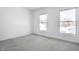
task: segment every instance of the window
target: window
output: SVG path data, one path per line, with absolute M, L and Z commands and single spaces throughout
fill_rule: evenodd
M 47 31 L 47 14 L 44 14 L 40 15 L 40 30 L 43 31 Z
M 74 9 L 72 9 L 70 10 L 61 11 L 60 14 L 60 31 L 61 33 L 65 33 L 74 34 L 75 36 L 76 32 L 76 10 Z

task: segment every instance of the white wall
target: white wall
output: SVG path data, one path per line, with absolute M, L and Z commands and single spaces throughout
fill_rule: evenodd
M 26 35 L 31 34 L 31 19 L 32 21 L 31 17 L 32 19 L 31 11 L 28 10 L 28 9 L 16 7 L 2 7 L 4 8 L 0 7 L 0 40 L 3 40 L 12 38 Z
M 60 33 L 59 28 L 59 24 L 60 16 L 59 12 L 61 12 L 58 10 L 70 9 L 68 8 L 57 8 L 53 7 L 55 8 L 52 7 L 50 8 L 43 8 L 39 10 L 33 12 L 34 16 L 33 14 L 33 24 L 34 28 L 33 29 L 33 33 L 34 33 L 46 36 L 55 38 L 65 40 L 74 42 L 79 43 L 79 38 L 78 40 L 79 36 L 79 20 L 78 22 L 79 18 L 79 9 L 78 7 L 76 12 L 77 14 L 76 13 L 77 21 L 77 33 L 74 37 L 74 35 L 64 34 Z M 48 15 L 48 31 L 47 32 L 43 32 L 39 30 L 39 15 L 43 13 L 47 13 Z

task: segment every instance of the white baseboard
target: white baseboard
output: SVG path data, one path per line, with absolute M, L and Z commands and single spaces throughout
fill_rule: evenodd
M 51 37 L 39 34 L 35 33 L 31 33 L 35 35 L 40 35 L 40 36 L 52 39 L 60 40 L 70 42 L 74 43 L 79 44 L 78 42 L 76 42 L 65 40 L 59 38 Z
M 28 34 L 26 35 L 19 35 L 21 36 L 18 35 L 14 37 L 10 37 L 4 38 L 0 40 L 1 41 L 12 39 L 19 38 L 24 36 L 28 36 L 32 34 Z

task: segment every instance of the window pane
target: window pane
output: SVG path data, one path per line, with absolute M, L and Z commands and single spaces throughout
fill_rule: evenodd
M 40 30 L 43 31 L 47 31 L 47 14 L 42 14 L 44 15 L 40 15 Z
M 44 24 L 40 23 L 40 30 L 45 31 L 47 31 L 47 23 L 42 23 Z
M 60 32 L 63 33 L 67 33 L 76 34 L 76 20 L 75 13 L 75 9 L 71 9 L 73 10 L 68 10 L 60 12 Z
M 43 14 L 45 15 L 40 15 L 40 21 L 43 22 L 47 22 L 47 14 Z
M 67 33 L 76 34 L 76 26 L 75 22 L 60 22 L 60 27 L 61 25 L 60 30 L 60 32 L 63 33 Z
M 76 10 L 74 9 L 72 9 L 70 10 L 61 11 L 60 14 L 60 21 L 76 21 L 76 16 L 75 18 L 76 15 L 75 14 Z

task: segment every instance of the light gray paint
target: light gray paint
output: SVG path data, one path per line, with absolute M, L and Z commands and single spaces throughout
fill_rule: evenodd
M 52 7 L 50 8 L 43 8 L 39 10 L 34 12 L 33 19 L 34 24 L 32 25 L 34 25 L 33 32 L 34 33 L 46 36 L 51 37 L 57 38 L 60 39 L 70 41 L 79 43 L 79 38 L 78 40 L 79 36 L 79 20 L 78 22 L 79 18 L 79 8 L 76 8 L 76 16 L 77 20 L 76 18 L 77 22 L 77 34 L 75 36 L 70 34 L 64 34 L 59 32 L 59 25 L 60 15 L 59 14 L 60 10 L 69 9 L 71 8 L 64 8 L 60 7 L 62 8 L 57 7 L 59 8 L 55 7 L 57 8 L 53 7 L 55 8 Z M 44 13 L 47 13 L 48 15 L 48 31 L 47 32 L 43 32 L 39 30 L 39 15 Z
M 22 36 L 26 35 L 31 34 L 31 19 L 32 21 L 31 17 L 32 19 L 31 15 L 31 11 L 27 10 L 29 9 L 23 8 L 18 8 L 14 7 L 16 8 L 12 7 L 8 8 L 7 6 L 6 8 L 4 7 L 2 8 L 0 8 L 0 40 L 3 40 L 12 38 L 20 36 Z

